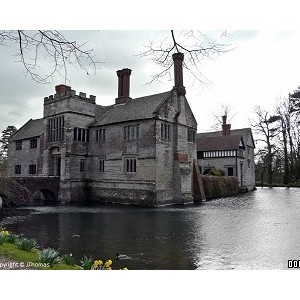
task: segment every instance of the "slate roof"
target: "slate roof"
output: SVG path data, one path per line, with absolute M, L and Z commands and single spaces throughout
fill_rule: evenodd
M 154 114 L 158 109 L 171 95 L 171 91 L 162 93 L 128 100 L 126 103 L 121 104 L 117 104 L 105 107 L 99 105 L 96 109 L 96 122 L 90 126 L 99 126 L 108 124 L 117 123 L 135 120 L 148 119 L 153 118 Z
M 43 120 L 42 118 L 40 119 L 31 119 L 20 128 L 10 139 L 10 141 L 14 141 L 19 140 L 31 138 L 40 136 L 43 132 Z
M 239 148 L 239 145 L 242 139 L 241 135 L 218 136 L 204 137 L 198 137 L 198 134 L 197 136 L 197 142 L 196 140 L 197 146 L 197 151 L 203 151 L 224 150 L 234 150 Z
M 250 137 L 252 140 L 252 142 L 255 148 L 255 145 L 252 133 L 251 128 L 242 128 L 240 129 L 231 129 L 230 132 L 230 136 L 239 135 L 241 135 L 246 144 Z M 213 131 L 211 132 L 198 133 L 197 135 L 197 138 L 211 137 L 222 136 L 222 131 Z

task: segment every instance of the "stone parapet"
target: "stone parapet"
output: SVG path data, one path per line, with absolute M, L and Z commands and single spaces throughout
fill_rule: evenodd
M 91 95 L 88 97 L 87 98 L 86 93 L 80 92 L 77 96 L 75 90 L 68 90 L 61 93 L 57 93 L 44 98 L 44 104 L 49 104 L 66 99 L 71 98 L 72 98 L 89 103 L 94 104 L 96 103 L 96 96 L 92 95 Z

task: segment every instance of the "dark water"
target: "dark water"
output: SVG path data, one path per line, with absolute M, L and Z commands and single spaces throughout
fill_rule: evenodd
M 291 259 L 300 259 L 300 189 L 290 188 L 258 188 L 258 190 L 241 196 L 214 200 L 199 205 L 181 206 L 170 206 L 162 208 L 143 208 L 127 206 L 76 205 L 68 206 L 37 206 L 28 208 L 6 209 L 0 216 L 0 225 L 14 232 L 35 238 L 42 247 L 52 247 L 59 250 L 61 254 L 72 253 L 78 260 L 84 255 L 91 256 L 95 259 L 112 259 L 114 269 L 125 266 L 131 269 L 169 269 L 173 270 L 194 269 L 287 269 L 287 261 Z M 122 260 L 115 260 L 115 252 L 124 255 Z

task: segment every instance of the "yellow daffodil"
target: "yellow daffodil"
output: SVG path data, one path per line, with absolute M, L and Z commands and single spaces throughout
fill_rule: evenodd
M 113 261 L 109 260 L 105 262 L 105 267 L 108 268 L 112 265 L 112 262 Z
M 4 235 L 9 235 L 9 232 L 7 230 L 3 230 L 0 232 Z
M 94 269 L 96 269 L 103 264 L 102 260 L 95 260 L 93 266 Z

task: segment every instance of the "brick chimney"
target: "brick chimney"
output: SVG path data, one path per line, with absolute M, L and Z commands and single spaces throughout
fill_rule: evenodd
M 118 81 L 118 97 L 114 100 L 117 100 L 115 102 L 116 104 L 125 103 L 130 99 L 131 99 L 130 94 L 130 81 L 131 69 L 125 68 L 121 70 L 119 70 L 117 71 Z
M 172 56 L 174 63 L 174 77 L 175 87 L 177 91 L 177 95 L 180 96 L 184 96 L 186 93 L 185 87 L 183 85 L 183 64 L 184 54 L 182 53 L 174 53 Z
M 227 136 L 230 135 L 231 124 L 227 124 L 227 115 L 225 115 L 223 116 L 222 117 L 223 122 L 222 127 L 222 134 L 223 136 Z
M 57 94 L 66 94 L 66 92 L 71 90 L 71 87 L 63 84 L 62 84 L 55 86 L 56 95 Z

